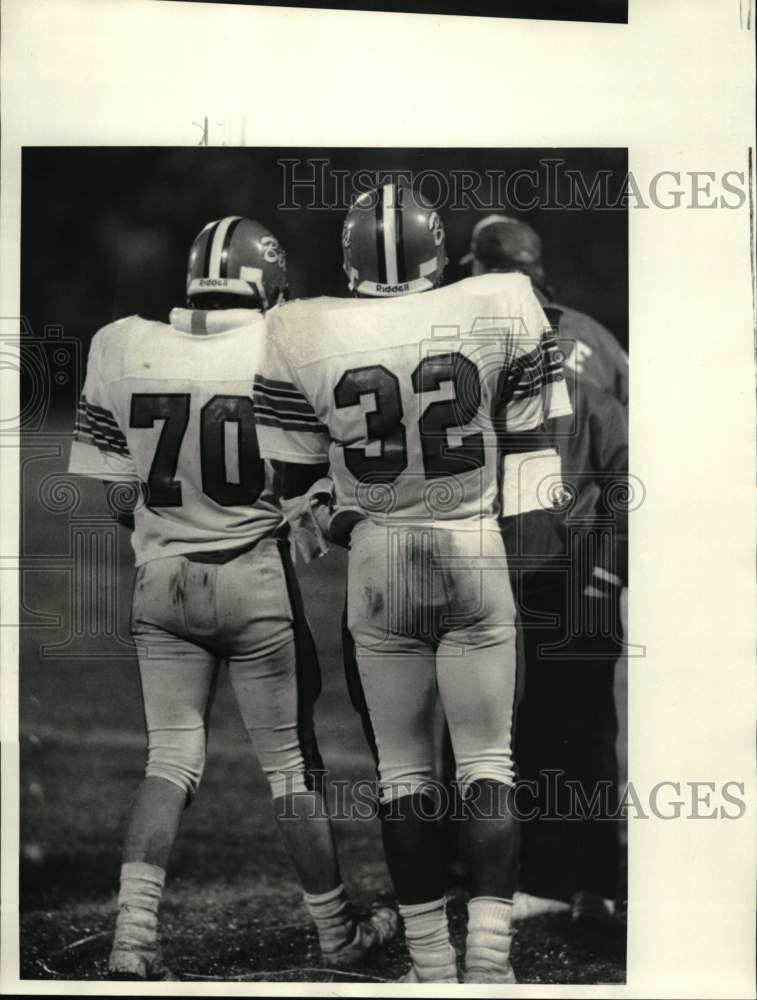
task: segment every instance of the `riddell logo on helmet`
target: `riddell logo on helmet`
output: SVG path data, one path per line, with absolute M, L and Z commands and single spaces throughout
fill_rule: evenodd
M 409 290 L 409 283 L 404 283 L 392 285 L 386 284 L 387 285 L 376 283 L 375 288 L 377 292 L 386 293 L 397 293 Z
M 200 287 L 228 287 L 228 279 L 222 278 L 200 278 L 198 282 Z

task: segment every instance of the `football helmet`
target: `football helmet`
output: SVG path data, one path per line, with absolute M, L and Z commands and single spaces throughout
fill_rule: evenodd
M 238 216 L 229 216 L 207 224 L 196 237 L 190 249 L 187 278 L 187 296 L 195 305 L 198 297 L 211 294 L 229 294 L 257 299 L 265 310 L 287 298 L 288 288 L 285 252 L 271 232 L 257 222 Z
M 437 287 L 441 282 L 447 261 L 444 226 L 437 211 L 423 204 L 410 185 L 391 181 L 360 195 L 347 213 L 342 232 L 343 264 L 351 292 L 360 296 L 385 297 L 423 291 Z

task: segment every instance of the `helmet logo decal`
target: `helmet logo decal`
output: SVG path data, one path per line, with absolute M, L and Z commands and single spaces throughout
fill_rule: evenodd
M 263 236 L 260 241 L 263 248 L 263 257 L 268 263 L 277 264 L 283 268 L 285 265 L 285 254 L 274 237 L 270 236 Z
M 444 239 L 444 229 L 440 218 L 437 212 L 433 211 L 428 218 L 428 229 L 433 233 L 434 242 L 437 247 L 440 246 Z

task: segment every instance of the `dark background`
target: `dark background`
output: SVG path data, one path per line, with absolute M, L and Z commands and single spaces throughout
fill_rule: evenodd
M 405 3 L 394 3 L 389 0 L 382 0 L 375 4 L 348 2 L 308 2 L 304 0 L 277 2 L 266 0 L 255 0 L 255 5 L 309 8 L 323 8 L 343 10 L 384 11 L 411 13 L 563 20 L 627 23 L 627 0 L 500 0 L 494 3 L 472 2 L 467 3 L 434 1 L 430 3 L 415 2 Z M 209 0 L 209 2 L 229 2 L 229 0 Z M 253 0 L 241 0 L 246 5 L 250 5 Z M 238 4 L 240 0 L 232 0 Z
M 283 158 L 328 158 L 332 170 L 380 169 L 513 171 L 536 168 L 540 160 L 562 158 L 566 169 L 580 171 L 589 186 L 598 170 L 612 170 L 611 191 L 621 190 L 627 167 L 627 150 L 412 149 L 130 148 L 37 148 L 23 150 L 21 311 L 38 337 L 49 324 L 62 325 L 65 336 L 80 341 L 82 362 L 92 334 L 104 324 L 133 313 L 166 321 L 171 307 L 184 303 L 186 259 L 193 238 L 208 221 L 230 214 L 249 215 L 271 228 L 287 250 L 292 296 L 345 295 L 348 290 L 342 269 L 340 235 L 345 209 L 276 209 L 284 199 L 284 170 L 277 161 Z M 543 237 L 546 271 L 559 300 L 589 313 L 609 327 L 625 348 L 628 342 L 628 267 L 627 212 L 620 210 L 542 208 L 516 214 L 530 222 Z M 472 225 L 489 212 L 440 206 L 448 237 L 448 283 L 468 274 L 456 262 L 468 250 Z M 567 201 L 568 185 L 557 189 L 558 200 Z
M 35 404 L 22 408 L 20 573 L 21 965 L 23 978 L 99 979 L 104 974 L 115 915 L 121 844 L 127 812 L 144 766 L 145 741 L 142 698 L 128 629 L 134 570 L 130 539 L 108 515 L 100 482 L 80 480 L 74 490 L 66 473 L 76 399 L 92 333 L 114 318 L 134 313 L 165 320 L 171 307 L 183 302 L 187 251 L 202 225 L 225 214 L 249 214 L 272 228 L 287 249 L 294 294 L 345 293 L 340 234 L 344 210 L 277 210 L 283 192 L 278 157 L 330 157 L 334 168 L 511 170 L 535 167 L 540 156 L 561 157 L 590 180 L 597 169 L 611 169 L 620 188 L 626 171 L 626 150 L 278 150 L 246 148 L 118 149 L 25 149 L 22 179 L 22 310 L 35 334 L 22 340 L 22 385 Z M 248 743 L 227 679 L 222 672 L 211 717 L 208 763 L 197 799 L 187 812 L 172 856 L 161 921 L 167 961 L 188 978 L 335 980 L 323 970 L 297 882 L 275 831 L 264 777 Z M 627 342 L 627 211 L 539 210 L 527 216 L 544 237 L 546 265 L 563 301 L 593 313 Z M 323 691 L 316 707 L 316 729 L 331 781 L 352 783 L 373 776 L 373 766 L 357 715 L 348 703 L 342 671 L 340 615 L 345 585 L 345 554 L 339 551 L 298 570 L 323 669 Z M 523 983 L 622 983 L 625 975 L 625 927 L 611 937 L 576 934 L 565 903 L 546 912 L 521 916 L 514 945 L 514 964 Z M 341 818 L 335 824 L 345 882 L 359 907 L 393 898 L 375 821 Z M 400 939 L 362 965 L 358 978 L 392 980 L 405 972 L 407 956 Z M 467 251 L 471 227 L 483 211 L 444 211 L 451 262 Z M 622 660 L 616 675 L 621 728 L 618 747 L 623 777 L 626 758 L 626 668 Z M 449 910 L 456 944 L 464 941 L 464 893 L 453 888 Z M 453 262 L 448 280 L 464 274 Z

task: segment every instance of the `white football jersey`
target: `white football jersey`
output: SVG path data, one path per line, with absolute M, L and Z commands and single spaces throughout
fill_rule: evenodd
M 539 429 L 547 418 L 571 413 L 559 356 L 546 318 L 533 293 L 529 278 L 520 274 L 491 274 L 471 278 L 433 291 L 385 299 L 318 299 L 288 303 L 270 317 L 255 385 L 255 407 L 261 453 L 268 458 L 297 463 L 330 463 L 338 507 L 356 508 L 374 520 L 407 519 L 419 524 L 496 518 L 501 508 L 498 462 L 503 438 Z
M 169 325 L 132 316 L 102 328 L 92 339 L 68 471 L 106 480 L 140 480 L 145 500 L 135 510 L 135 529 L 132 539 L 137 565 L 155 558 L 241 547 L 275 531 L 283 519 L 272 491 L 270 466 L 259 457 L 251 391 L 265 332 L 265 316 L 252 310 L 201 311 L 175 308 Z

